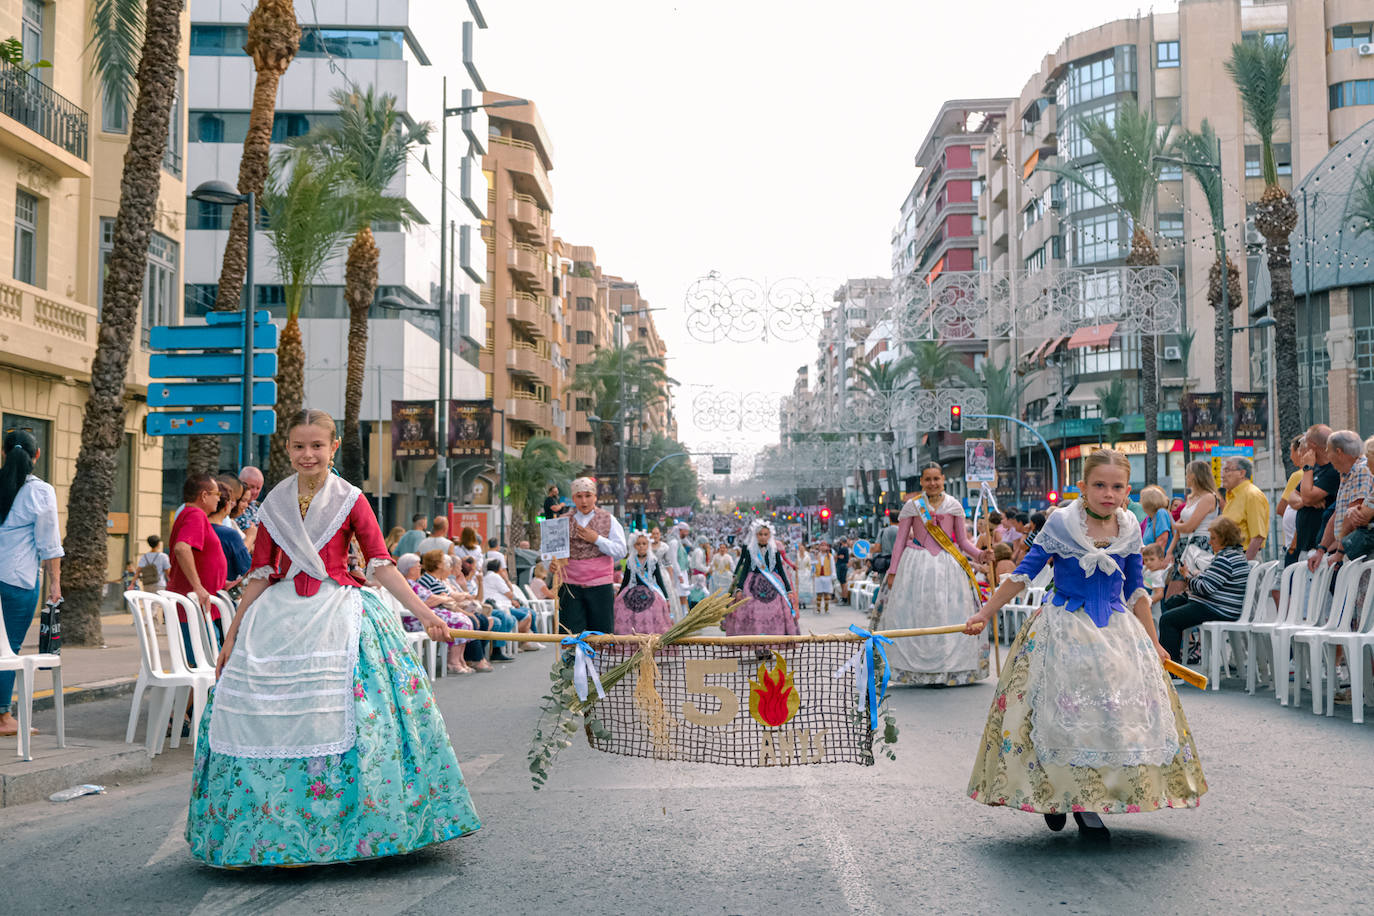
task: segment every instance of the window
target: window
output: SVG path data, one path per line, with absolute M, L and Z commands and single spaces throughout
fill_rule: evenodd
M 177 297 L 179 266 L 179 245 L 171 239 L 154 231 L 150 237 L 143 295 L 143 318 L 140 332 L 143 345 L 148 346 L 151 326 L 175 324 L 177 320 Z M 99 301 L 103 302 L 103 286 L 108 257 L 113 245 L 114 219 L 102 218 L 100 228 L 100 270 L 98 286 Z M 188 285 L 186 292 L 187 299 L 203 300 L 204 310 L 192 308 L 202 314 L 213 306 L 216 286 L 212 284 Z
M 129 121 L 130 113 L 128 105 L 128 100 L 113 92 L 109 87 L 105 87 L 103 92 L 101 110 L 101 130 L 110 133 L 127 134 L 129 129 Z
M 976 202 L 982 195 L 985 190 L 985 179 L 980 178 L 970 183 L 972 200 Z
M 1027 230 L 1041 219 L 1044 215 L 1044 197 L 1036 197 L 1031 202 L 1022 212 L 1023 220 L 1023 231 Z
M 1329 89 L 1329 108 L 1334 109 L 1359 105 L 1369 105 L 1374 104 L 1374 79 L 1362 79 L 1346 81 L 1331 85 Z
M 1125 338 L 1119 333 L 1104 347 L 1082 347 L 1073 351 L 1070 360 L 1070 371 L 1076 375 L 1107 373 L 1119 373 L 1124 371 L 1139 370 L 1140 366 L 1139 341 L 1137 337 Z
M 1176 68 L 1180 67 L 1180 45 L 1178 40 L 1171 41 L 1156 42 L 1156 69 Z
M 1074 222 L 1073 261 L 1075 265 L 1090 264 L 1117 259 L 1123 256 L 1121 241 L 1122 236 L 1119 216 L 1114 213 L 1109 213 Z
M 182 174 L 182 116 L 184 75 L 178 71 L 171 111 L 168 138 L 162 164 L 163 169 L 179 178 Z
M 1082 158 L 1094 154 L 1094 149 L 1079 126 L 1079 118 L 1085 120 L 1100 119 L 1110 126 L 1114 125 L 1117 106 L 1114 101 L 1087 109 L 1069 121 L 1062 131 L 1065 142 L 1066 158 L 1071 159 Z
M 1262 147 L 1257 144 L 1245 146 L 1245 178 L 1263 178 L 1261 153 Z M 1291 152 L 1291 144 L 1283 143 L 1273 144 L 1278 176 L 1292 175 Z
M 14 234 L 14 279 L 32 285 L 38 285 L 37 263 L 38 259 L 38 223 L 39 211 L 38 198 L 22 189 L 16 189 L 15 227 Z
M 1160 214 L 1158 221 L 1159 225 L 1158 234 L 1164 238 L 1180 240 L 1184 238 L 1184 219 L 1182 213 L 1171 213 L 1167 214 Z
M 249 111 L 215 111 L 193 110 L 189 114 L 190 134 L 193 142 L 243 144 L 248 128 Z M 309 112 L 279 112 L 274 115 L 271 143 L 284 143 L 291 139 L 302 136 L 317 126 L 335 126 L 338 122 L 338 116 L 333 114 Z
M 578 312 L 588 312 L 592 310 L 593 306 L 593 300 L 588 297 L 577 297 L 575 307 Z
M 1054 260 L 1062 260 L 1064 257 L 1064 239 L 1062 235 L 1055 235 L 1050 238 L 1050 243 L 1049 256 Z
M 1022 119 L 1022 126 L 1024 134 L 1032 134 L 1036 129 L 1051 100 L 1043 97 L 1035 100 L 1023 114 Z
M 591 331 L 576 331 L 576 344 L 589 345 L 593 343 L 593 336 Z
M 1070 184 L 1068 188 L 1068 198 L 1069 212 L 1076 213 L 1105 206 L 1118 201 L 1118 195 L 1114 180 L 1101 163 L 1091 163 L 1080 168 L 1079 173 L 1096 191 L 1088 189 L 1077 183 Z
M 52 481 L 51 470 L 51 421 L 14 413 L 6 412 L 0 416 L 0 436 L 12 430 L 21 430 L 30 433 L 36 441 L 40 454 L 34 465 L 34 473 L 41 479 Z
M 593 444 L 592 439 L 592 434 L 589 432 L 577 432 L 575 442 L 576 446 L 590 446 Z
M 313 27 L 303 27 L 298 57 L 380 60 L 403 60 L 405 47 L 404 32 L 397 30 L 355 29 L 337 29 Z M 197 56 L 242 56 L 246 37 L 246 26 L 204 25 L 192 25 L 190 55 Z
M 574 410 L 586 413 L 590 413 L 594 410 L 592 400 L 588 397 L 576 397 Z
M 1242 32 L 1242 41 L 1262 41 L 1267 45 L 1286 45 L 1288 42 L 1288 36 L 1286 31 L 1267 31 L 1263 32 L 1255 31 L 1246 31 Z
M 1336 26 L 1331 29 L 1331 47 L 1332 51 L 1356 48 L 1361 44 L 1374 42 L 1374 26 L 1366 22 Z
M 1135 90 L 1135 46 L 1125 45 L 1116 48 L 1104 57 L 1071 65 L 1065 83 L 1064 97 L 1060 108 L 1075 106 L 1095 99 Z
M 22 45 L 24 62 L 28 64 L 36 64 L 44 59 L 44 38 L 45 4 L 40 0 L 24 0 L 22 19 Z
M 187 201 L 187 230 L 228 230 L 230 219 L 233 208 L 196 200 L 188 196 Z
M 1163 164 L 1160 170 L 1159 181 L 1182 181 L 1183 175 L 1182 166 L 1177 164 Z
M 1046 251 L 1044 245 L 1034 251 L 1032 254 L 1024 259 L 1024 266 L 1027 271 L 1035 271 L 1042 270 L 1046 264 Z

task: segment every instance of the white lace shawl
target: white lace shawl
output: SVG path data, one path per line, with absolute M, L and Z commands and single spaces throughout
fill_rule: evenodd
M 1139 522 L 1127 509 L 1119 508 L 1114 512 L 1119 532 L 1105 548 L 1097 548 L 1086 531 L 1086 504 L 1081 498 L 1071 505 L 1053 512 L 1035 538 L 1034 545 L 1054 555 L 1078 560 L 1086 577 L 1099 571 L 1109 574 L 1123 572 L 1113 555 L 1124 556 L 1141 553 L 1143 545 Z M 1024 574 L 1013 573 L 1004 578 L 1030 585 L 1030 577 Z M 1127 606 L 1133 604 L 1141 589 L 1127 599 Z
M 963 506 L 949 494 L 945 493 L 943 501 L 932 511 L 932 515 L 949 515 L 961 519 L 965 517 Z M 921 513 L 917 504 L 919 500 L 914 498 L 907 501 L 899 514 L 898 522 L 910 517 L 920 517 Z
M 283 550 L 291 562 L 285 578 L 289 580 L 300 571 L 322 582 L 329 577 L 320 551 L 333 537 L 349 516 L 361 492 L 339 476 L 330 475 L 312 500 L 303 520 L 299 511 L 298 488 L 298 475 L 293 474 L 273 488 L 261 504 L 259 518 L 266 527 L 274 544 Z

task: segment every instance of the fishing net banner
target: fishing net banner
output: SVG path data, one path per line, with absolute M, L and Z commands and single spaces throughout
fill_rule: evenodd
M 859 706 L 853 674 L 836 675 L 861 647 L 856 641 L 829 640 L 780 643 L 761 636 L 757 643 L 721 645 L 696 643 L 661 646 L 653 653 L 653 671 L 637 664 L 594 705 L 601 728 L 587 728 L 589 745 L 604 752 L 639 757 L 750 767 L 838 763 L 873 764 L 873 737 L 867 712 Z M 639 642 L 600 645 L 594 664 L 603 677 L 641 648 Z

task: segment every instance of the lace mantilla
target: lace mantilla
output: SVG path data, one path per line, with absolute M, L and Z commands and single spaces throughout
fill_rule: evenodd
M 273 567 L 269 565 L 265 565 L 253 569 L 243 577 L 242 582 L 247 583 L 256 580 L 265 579 L 269 579 L 273 571 Z
M 366 579 L 372 580 L 377 569 L 387 566 L 391 566 L 395 565 L 393 560 L 389 557 L 375 557 L 367 562 L 364 575 Z
M 1085 573 L 1091 575 L 1095 569 L 1110 573 L 1121 571 L 1113 556 L 1125 556 L 1140 552 L 1142 545 L 1140 528 L 1133 515 L 1124 509 L 1116 509 L 1118 535 L 1104 548 L 1097 547 L 1086 533 L 1086 508 L 1080 498 L 1078 506 L 1054 512 L 1036 537 L 1035 545 L 1052 554 L 1078 560 Z

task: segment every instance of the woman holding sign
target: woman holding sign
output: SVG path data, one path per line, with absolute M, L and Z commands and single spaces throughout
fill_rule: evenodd
M 888 591 L 877 629 L 896 629 L 945 626 L 963 621 L 978 611 L 977 586 L 971 561 L 982 562 L 986 555 L 969 540 L 962 505 L 944 492 L 945 478 L 939 463 L 923 465 L 920 480 L 923 493 L 918 499 L 908 500 L 901 511 L 896 543 L 886 582 Z M 987 637 L 972 640 L 953 634 L 896 641 L 888 650 L 894 684 L 964 686 L 989 676 Z

